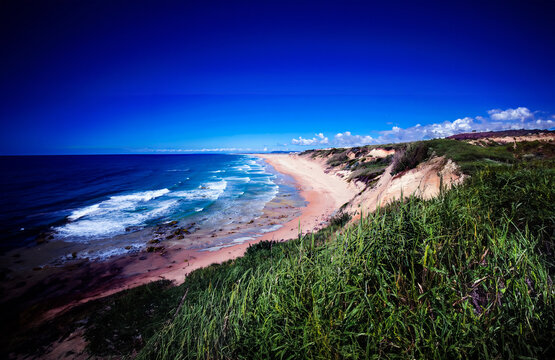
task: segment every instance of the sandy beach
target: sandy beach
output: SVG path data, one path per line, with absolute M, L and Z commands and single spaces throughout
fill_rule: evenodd
M 265 234 L 253 240 L 236 245 L 221 248 L 214 251 L 200 251 L 196 249 L 185 249 L 177 242 L 166 244 L 164 253 L 141 253 L 141 261 L 127 257 L 92 265 L 92 272 L 108 274 L 103 284 L 67 303 L 49 310 L 43 319 L 48 319 L 73 306 L 106 296 L 153 281 L 165 279 L 181 285 L 188 273 L 215 263 L 221 263 L 242 256 L 250 245 L 265 240 L 283 241 L 297 237 L 300 232 L 304 233 L 314 231 L 324 226 L 339 208 L 354 197 L 358 191 L 354 185 L 348 183 L 338 176 L 327 172 L 323 163 L 294 154 L 259 154 L 258 157 L 262 158 L 279 172 L 291 176 L 295 181 L 300 194 L 306 200 L 306 206 L 300 209 L 300 215 L 282 224 L 279 229 Z M 109 277 L 113 269 L 117 269 L 117 276 Z M 274 219 L 279 224 L 280 219 Z

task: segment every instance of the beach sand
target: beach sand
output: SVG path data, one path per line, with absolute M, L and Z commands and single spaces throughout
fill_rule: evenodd
M 359 190 L 338 176 L 327 172 L 323 163 L 309 158 L 293 154 L 261 154 L 256 156 L 260 156 L 279 172 L 291 176 L 295 181 L 301 196 L 306 200 L 306 207 L 301 207 L 301 215 L 288 221 L 279 229 L 265 234 L 251 241 L 210 251 L 200 251 L 196 249 L 183 249 L 183 245 L 176 242 L 166 244 L 165 250 L 161 253 L 140 253 L 142 259 L 132 259 L 128 257 L 105 262 L 98 265 L 100 270 L 109 273 L 111 269 L 117 269 L 117 276 L 106 280 L 105 284 L 83 294 L 71 302 L 54 308 L 47 312 L 42 319 L 48 319 L 73 306 L 106 296 L 153 281 L 165 279 L 170 280 L 177 284 L 183 283 L 187 275 L 197 269 L 209 266 L 215 263 L 221 263 L 242 256 L 250 245 L 265 240 L 283 241 L 298 237 L 300 232 L 305 233 L 314 231 L 324 227 L 339 208 L 354 197 Z M 274 221 L 279 224 L 279 218 Z

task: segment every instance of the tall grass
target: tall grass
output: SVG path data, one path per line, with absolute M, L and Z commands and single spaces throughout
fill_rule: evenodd
M 260 244 L 241 259 L 193 273 L 179 289 L 186 297 L 176 317 L 157 332 L 139 355 L 139 359 L 300 358 L 330 359 L 347 358 L 477 358 L 549 357 L 553 355 L 554 323 L 553 251 L 555 170 L 540 168 L 487 169 L 478 173 L 465 185 L 443 193 L 436 199 L 425 201 L 414 198 L 395 203 L 341 230 L 336 227 L 286 243 Z

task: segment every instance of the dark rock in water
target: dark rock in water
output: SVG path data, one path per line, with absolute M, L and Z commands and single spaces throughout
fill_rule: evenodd
M 77 252 L 72 252 L 72 257 L 74 260 L 77 256 Z
M 159 252 L 164 250 L 165 248 L 162 246 L 157 247 L 153 246 L 148 246 L 150 247 L 147 247 L 146 251 L 150 253 L 155 252 Z
M 172 221 L 168 224 L 171 226 L 173 226 L 177 225 L 178 222 L 176 221 Z
M 127 250 L 130 250 L 131 248 L 131 246 L 125 246 L 126 251 Z
M 149 241 L 148 244 L 155 244 L 160 243 L 160 240 L 156 239 L 153 239 Z
M 183 240 L 184 238 L 184 236 L 182 235 L 180 235 L 176 238 L 179 240 Z
M 170 235 L 166 237 L 166 239 L 170 239 L 174 237 L 174 234 L 170 234 Z
M 188 229 L 181 228 L 177 229 L 174 233 L 174 235 L 188 234 L 190 233 Z

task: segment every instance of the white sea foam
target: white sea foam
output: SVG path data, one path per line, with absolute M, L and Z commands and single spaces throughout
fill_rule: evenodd
M 99 210 L 100 204 L 95 204 L 84 208 L 73 211 L 71 215 L 68 216 L 68 219 L 72 221 L 76 220 L 87 215 L 97 212 Z
M 163 189 L 140 192 L 127 195 L 112 196 L 109 200 L 118 201 L 125 201 L 129 200 L 134 201 L 148 201 L 155 198 L 162 196 L 170 192 L 170 190 L 166 188 Z
M 59 227 L 55 228 L 59 236 L 63 238 L 89 238 L 110 236 L 125 232 L 127 227 L 141 225 L 146 221 L 160 217 L 168 213 L 179 202 L 176 200 L 168 200 L 152 203 L 151 200 L 158 198 L 169 193 L 169 189 L 161 189 L 157 190 L 147 191 L 123 195 L 112 196 L 107 200 L 101 202 L 87 207 L 75 210 L 68 217 L 69 223 Z
M 241 238 L 237 238 L 232 241 L 232 243 L 239 244 L 241 244 L 245 242 L 246 241 L 252 240 L 255 238 L 251 237 L 239 237 Z
M 113 236 L 119 234 L 124 233 L 129 226 L 138 226 L 142 225 L 149 220 L 158 218 L 170 213 L 171 209 L 179 202 L 170 200 L 162 202 L 153 209 L 144 213 L 122 211 L 120 212 L 114 211 L 103 214 L 77 220 L 56 228 L 58 236 L 71 240 L 80 241 L 84 238 L 93 238 Z
M 273 185 L 275 184 L 271 177 L 259 177 L 252 180 L 253 183 L 260 184 L 264 184 Z
M 111 257 L 116 256 L 122 255 L 128 253 L 138 251 L 145 246 L 142 244 L 130 244 L 125 247 L 116 247 L 99 250 L 83 251 L 78 252 L 74 258 L 73 253 L 67 254 L 60 259 L 63 261 L 78 259 L 83 259 L 87 258 L 90 260 L 105 260 Z
M 230 181 L 240 181 L 245 183 L 249 183 L 251 180 L 251 178 L 249 177 L 244 177 L 232 176 L 230 177 L 226 177 L 225 180 Z
M 263 229 L 259 230 L 263 233 L 266 233 L 275 231 L 283 227 L 283 225 L 277 224 L 278 225 L 274 225 L 268 228 Z
M 246 165 L 235 166 L 234 169 L 242 171 L 248 171 L 252 169 L 251 166 L 244 164 Z
M 254 170 L 249 170 L 248 173 L 251 174 L 267 174 L 264 170 L 260 169 L 252 169 Z
M 113 235 L 124 232 L 126 227 L 122 222 L 115 220 L 110 220 L 108 217 L 103 219 L 87 220 L 85 219 L 70 223 L 60 227 L 55 228 L 59 236 L 64 238 L 75 237 L 96 237 Z
M 170 192 L 167 188 L 162 189 L 140 192 L 124 195 L 111 196 L 109 199 L 96 204 L 75 210 L 68 216 L 68 220 L 74 221 L 84 217 L 91 216 L 100 215 L 116 211 L 130 209 L 136 207 L 138 203 L 148 201 L 164 195 Z
M 231 244 L 226 244 L 224 245 L 220 245 L 207 248 L 200 250 L 201 251 L 205 251 L 212 252 L 220 250 L 223 248 L 234 246 Z
M 178 201 L 174 200 L 167 200 L 169 201 L 164 201 L 159 203 L 154 209 L 150 211 L 145 214 L 144 215 L 146 219 L 155 218 L 159 217 L 168 213 L 170 209 L 177 205 Z
M 189 200 L 203 200 L 205 199 L 214 201 L 218 199 L 223 193 L 227 186 L 227 180 L 222 180 L 215 182 L 209 182 L 202 184 L 198 189 L 183 191 L 172 192 L 172 196 L 183 198 Z

